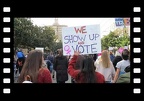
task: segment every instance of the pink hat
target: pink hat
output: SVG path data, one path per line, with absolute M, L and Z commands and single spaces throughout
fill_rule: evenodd
M 120 47 L 118 50 L 118 51 L 121 55 L 122 53 L 124 49 L 125 48 Z

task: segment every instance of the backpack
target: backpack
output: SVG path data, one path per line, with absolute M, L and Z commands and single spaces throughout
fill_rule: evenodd
M 50 71 L 51 73 L 52 71 L 53 65 L 51 61 L 49 60 L 48 59 L 46 63 L 47 65 L 47 66 Z
M 47 60 L 46 63 L 48 68 L 50 68 L 50 67 L 52 64 L 53 63 L 49 60 Z

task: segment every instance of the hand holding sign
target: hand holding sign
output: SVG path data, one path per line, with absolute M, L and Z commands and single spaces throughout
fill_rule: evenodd
M 78 56 L 80 53 L 76 51 L 74 51 L 74 55 Z

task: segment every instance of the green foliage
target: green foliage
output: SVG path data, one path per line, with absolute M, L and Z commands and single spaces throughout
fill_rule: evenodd
M 41 27 L 34 25 L 33 24 L 30 19 L 26 18 L 15 18 L 14 21 L 14 46 L 15 48 L 18 47 L 26 48 L 31 47 L 29 48 L 42 47 L 47 47 L 51 50 L 55 43 L 55 31 L 51 28 L 46 26 L 42 27 Z
M 54 42 L 52 48 L 51 49 L 52 51 L 56 51 L 58 49 L 62 48 L 62 42 L 61 41 L 59 42 Z
M 112 32 L 111 32 L 106 36 L 104 36 L 101 40 L 102 46 L 102 50 L 107 49 L 110 47 L 122 47 L 130 45 L 130 36 L 129 38 L 128 33 L 121 33 L 123 32 L 119 29 L 117 30 L 116 30 Z
M 32 36 L 31 38 L 32 34 L 31 30 L 33 27 L 33 25 L 31 21 L 25 18 L 15 18 L 14 21 L 14 45 L 15 47 L 22 46 L 24 47 L 30 43 Z

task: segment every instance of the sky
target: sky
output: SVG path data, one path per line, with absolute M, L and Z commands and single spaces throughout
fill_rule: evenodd
M 91 25 L 100 24 L 100 30 L 101 38 L 105 35 L 109 34 L 110 30 L 112 30 L 116 27 L 113 26 L 115 26 L 114 22 L 115 24 L 115 19 L 113 18 L 58 18 L 58 23 L 61 25 L 67 25 L 69 27 L 78 26 Z M 51 25 L 54 23 L 55 19 L 56 18 L 31 18 L 32 21 L 34 25 L 42 26 L 46 26 Z

